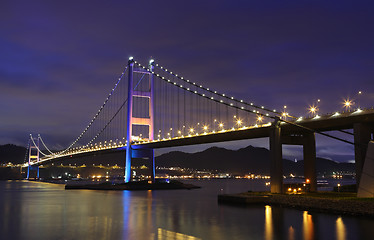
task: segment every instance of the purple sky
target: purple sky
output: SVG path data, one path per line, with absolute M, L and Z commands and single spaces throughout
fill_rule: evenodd
M 326 113 L 342 109 L 342 100 L 347 97 L 356 98 L 356 102 L 365 107 L 374 106 L 374 18 L 372 1 L 152 1 L 16 1 L 1 0 L 0 8 L 0 144 L 12 143 L 26 146 L 28 133 L 40 133 L 52 147 L 65 147 L 80 134 L 109 93 L 131 55 L 144 64 L 151 57 L 172 71 L 216 90 L 272 108 L 280 109 L 286 104 L 290 113 L 296 116 L 307 115 L 307 106 L 321 98 L 320 113 Z M 317 155 L 345 161 L 353 159 L 353 147 L 318 136 L 317 143 Z M 235 148 L 246 145 L 267 146 L 267 139 L 220 145 Z M 300 148 L 285 147 L 285 155 L 300 158 Z M 357 99 L 358 90 L 364 93 Z M 184 150 L 194 151 L 196 147 Z

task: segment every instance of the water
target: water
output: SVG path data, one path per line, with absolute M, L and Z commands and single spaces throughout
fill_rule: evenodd
M 265 181 L 261 180 L 215 180 L 187 181 L 204 187 L 196 190 L 131 191 L 64 190 L 64 186 L 46 183 L 19 181 L 0 182 L 0 239 L 135 239 L 193 240 L 200 239 L 353 239 L 373 239 L 374 233 L 374 220 L 370 219 L 308 212 L 287 208 L 264 206 L 239 207 L 217 204 L 217 194 L 242 192 L 250 189 L 254 191 L 265 189 Z

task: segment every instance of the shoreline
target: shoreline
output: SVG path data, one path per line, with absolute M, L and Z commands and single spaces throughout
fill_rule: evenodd
M 87 182 L 79 183 L 80 182 L 72 183 L 67 183 L 65 186 L 65 190 L 79 189 L 100 190 L 167 190 L 184 189 L 189 190 L 193 189 L 202 188 L 191 184 L 186 184 L 176 181 L 171 181 L 170 183 L 164 182 L 149 183 L 146 181 L 138 181 L 140 182 L 118 183 L 105 182 L 101 183 L 85 183 Z
M 229 194 L 218 195 L 218 202 L 224 204 L 247 206 L 254 205 L 274 205 L 302 210 L 307 210 L 327 213 L 369 217 L 374 219 L 374 199 L 372 198 L 368 199 L 364 198 L 363 199 L 355 197 L 355 194 L 349 193 L 333 193 L 329 192 L 321 193 L 299 194 L 273 194 L 264 192 L 260 193 L 255 193 L 247 192 L 249 193 Z

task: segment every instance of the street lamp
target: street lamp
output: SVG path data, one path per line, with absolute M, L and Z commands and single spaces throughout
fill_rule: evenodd
M 311 106 L 309 106 L 309 112 L 311 113 L 312 117 L 315 116 L 316 112 L 319 110 L 317 106 L 313 105 Z
M 344 100 L 343 104 L 344 108 L 345 108 L 349 111 L 351 107 L 354 103 L 353 104 L 353 100 L 351 100 L 348 98 Z

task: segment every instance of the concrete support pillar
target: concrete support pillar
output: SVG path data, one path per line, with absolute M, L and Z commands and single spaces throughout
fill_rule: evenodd
M 125 183 L 130 182 L 132 174 L 131 171 L 132 150 L 131 147 L 132 128 L 132 124 L 133 116 L 132 118 L 133 98 L 133 78 L 134 64 L 134 60 L 130 57 L 128 64 L 128 85 L 127 116 L 127 131 L 126 138 L 127 142 L 126 147 L 125 172 L 124 171 Z
M 271 183 L 271 193 L 282 193 L 283 191 L 283 174 L 282 153 L 281 130 L 281 128 L 279 122 L 280 121 L 276 121 L 270 132 L 270 145 L 269 143 L 270 148 L 271 168 L 270 167 Z
M 366 155 L 365 160 L 362 171 L 359 185 L 358 186 L 357 197 L 369 198 L 373 198 L 374 196 L 374 141 L 370 141 L 368 145 L 368 149 Z
M 313 132 L 307 132 L 302 135 L 304 135 L 303 148 L 304 168 L 304 172 L 305 180 L 309 179 L 310 187 L 310 191 L 314 192 L 317 191 L 317 187 L 316 166 L 316 152 L 315 133 Z
M 154 149 L 152 149 L 149 156 L 151 168 L 151 177 L 152 183 L 155 183 L 155 162 Z
M 355 162 L 356 178 L 357 186 L 359 185 L 361 177 L 361 175 L 364 163 L 368 144 L 371 138 L 372 131 L 372 127 L 368 124 L 361 123 L 357 123 L 355 124 L 354 125 L 354 132 L 355 154 Z
M 28 166 L 27 169 L 27 174 L 26 179 L 29 180 L 30 174 L 30 166 Z
M 128 141 L 126 149 L 125 170 L 124 168 L 125 176 L 125 181 L 126 183 L 131 181 L 132 179 L 131 165 L 132 161 L 132 149 L 130 144 L 129 141 Z

